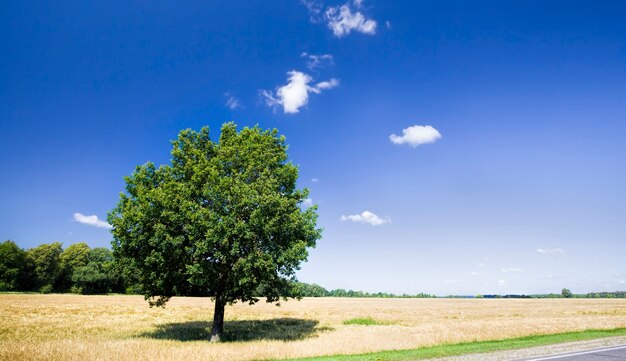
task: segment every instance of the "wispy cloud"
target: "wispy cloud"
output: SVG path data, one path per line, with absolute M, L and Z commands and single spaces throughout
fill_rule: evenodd
M 317 178 L 313 178 L 312 177 L 311 182 L 316 183 L 320 182 L 321 181 Z
M 336 37 L 340 38 L 349 34 L 354 31 L 370 35 L 376 34 L 377 25 L 376 21 L 367 17 L 362 11 L 363 7 L 363 0 L 355 0 L 346 3 L 340 6 L 329 6 L 323 11 L 324 7 L 320 1 L 314 0 L 299 0 L 309 11 L 310 19 L 311 23 L 319 23 L 324 21 Z
M 375 214 L 371 212 L 366 210 L 360 214 L 352 215 L 342 215 L 340 219 L 343 221 L 349 221 L 361 223 L 366 223 L 375 226 L 383 225 L 392 221 L 388 217 L 382 218 Z
M 476 267 L 482 268 L 487 266 L 488 265 L 484 263 L 480 263 L 476 265 L 478 266 Z
M 538 248 L 535 250 L 539 253 L 544 254 L 565 254 L 565 251 L 561 248 L 550 248 L 552 249 L 544 248 Z
M 510 268 L 503 268 L 502 267 L 501 272 L 506 273 L 517 273 L 524 272 L 524 269 L 512 267 Z
M 328 26 L 332 31 L 334 35 L 340 38 L 349 34 L 353 31 L 359 32 L 364 34 L 373 35 L 376 33 L 377 24 L 375 20 L 366 18 L 364 14 L 356 9 L 360 8 L 362 2 L 355 2 L 355 9 L 353 9 L 349 2 L 339 7 L 328 7 L 324 15 Z
M 502 279 L 498 281 L 498 284 L 501 285 L 505 285 L 507 282 L 508 281 Z
M 229 109 L 234 110 L 242 107 L 241 102 L 238 98 L 237 98 L 228 92 L 223 95 L 226 97 L 226 105 Z
M 314 23 L 317 23 L 321 21 L 320 16 L 322 12 L 323 6 L 321 2 L 316 0 L 300 0 L 301 4 L 305 6 L 308 9 L 310 17 L 310 21 Z
M 304 52 L 301 55 L 301 57 L 306 58 L 306 67 L 312 71 L 315 71 L 324 67 L 328 65 L 334 65 L 334 59 L 332 55 L 328 54 L 311 54 Z
M 99 219 L 96 215 L 92 215 L 88 216 L 84 215 L 81 213 L 74 213 L 73 216 L 74 221 L 87 225 L 95 227 L 102 228 L 111 229 L 112 227 L 111 225 L 104 221 Z
M 470 272 L 470 276 L 482 276 L 482 273 L 480 272 L 472 271 L 474 272 Z
M 302 201 L 302 205 L 306 207 L 311 207 L 313 204 L 313 200 L 311 198 L 307 198 Z
M 393 134 L 389 136 L 390 140 L 395 144 L 407 144 L 413 147 L 416 147 L 423 144 L 432 143 L 436 141 L 442 137 L 438 130 L 433 127 L 429 125 L 423 126 L 418 125 L 414 125 L 409 127 L 402 130 L 402 136 L 400 136 Z
M 293 114 L 298 113 L 300 108 L 306 105 L 308 102 L 310 92 L 318 94 L 325 90 L 331 89 L 339 85 L 339 80 L 333 78 L 327 81 L 323 81 L 313 85 L 308 85 L 313 81 L 312 77 L 305 73 L 293 70 L 287 73 L 288 77 L 288 83 L 277 88 L 275 96 L 272 91 L 262 90 L 260 95 L 265 98 L 267 106 L 282 106 L 284 113 Z

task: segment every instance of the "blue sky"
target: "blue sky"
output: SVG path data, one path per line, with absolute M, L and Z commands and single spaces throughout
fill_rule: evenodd
M 309 188 L 325 232 L 298 277 L 331 288 L 349 288 L 369 291 L 450 294 L 559 292 L 564 286 L 578 292 L 626 289 L 626 25 L 623 1 L 531 1 L 512 3 L 449 1 L 249 1 L 144 2 L 3 2 L 0 6 L 0 153 L 0 239 L 12 239 L 25 248 L 57 240 L 67 245 L 83 240 L 92 246 L 109 246 L 111 236 L 102 221 L 117 201 L 125 176 L 145 161 L 168 163 L 170 143 L 180 129 L 210 126 L 216 139 L 221 123 L 233 120 L 240 126 L 277 127 L 287 138 L 291 160 L 300 166 L 300 186 Z

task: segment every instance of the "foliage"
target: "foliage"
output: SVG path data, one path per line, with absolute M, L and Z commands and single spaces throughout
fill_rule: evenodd
M 571 291 L 569 289 L 565 288 L 563 288 L 561 292 L 562 297 L 567 298 L 571 298 L 573 296 Z
M 60 258 L 62 251 L 61 243 L 57 242 L 47 244 L 43 244 L 25 251 L 27 260 L 32 263 L 34 272 L 34 282 L 35 288 L 39 290 L 43 293 L 47 293 L 51 292 L 61 273 Z
M 0 244 L 0 291 L 16 291 L 24 288 L 25 284 L 24 276 L 25 276 L 26 261 L 25 252 L 16 245 L 13 241 L 8 240 Z
M 61 275 L 59 280 L 57 283 L 57 288 L 61 290 L 65 290 L 69 289 L 73 286 L 72 281 L 73 273 L 77 268 L 86 266 L 89 261 L 88 257 L 90 252 L 90 248 L 85 242 L 80 242 L 69 246 L 61 253 L 60 258 Z
M 218 143 L 211 141 L 207 126 L 199 132 L 184 129 L 173 143 L 171 164 L 156 168 L 151 162 L 137 167 L 134 173 L 126 179 L 126 193 L 121 195 L 117 207 L 109 213 L 108 219 L 113 227 L 113 247 L 116 257 L 124 260 L 129 268 L 135 270 L 145 296 L 152 305 L 162 306 L 174 295 L 208 295 L 216 298 L 216 320 L 219 329 L 219 312 L 225 304 L 239 301 L 253 303 L 258 302 L 256 291 L 262 289 L 267 302 L 274 302 L 290 290 L 300 263 L 308 257 L 307 247 L 314 247 L 322 232 L 316 228 L 316 206 L 303 209 L 301 205 L 308 195 L 308 191 L 296 189 L 298 168 L 287 161 L 287 148 L 284 137 L 278 135 L 277 131 L 264 131 L 257 127 L 244 129 L 238 132 L 235 124 L 227 123 L 222 128 Z

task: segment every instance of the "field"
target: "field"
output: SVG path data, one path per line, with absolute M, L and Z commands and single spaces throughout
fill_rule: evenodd
M 509 338 L 535 334 L 548 334 L 589 329 L 606 329 L 626 327 L 626 300 L 612 299 L 385 299 L 313 298 L 283 302 L 280 307 L 262 302 L 253 306 L 238 304 L 226 307 L 226 343 L 212 344 L 205 341 L 212 318 L 212 304 L 208 298 L 174 298 L 165 309 L 150 309 L 141 296 L 88 296 L 64 295 L 0 294 L 0 360 L 95 360 L 104 359 L 127 360 L 147 359 L 156 360 L 254 360 L 357 353 L 411 348 L 448 343 Z

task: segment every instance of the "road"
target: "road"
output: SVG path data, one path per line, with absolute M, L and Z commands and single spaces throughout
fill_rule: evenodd
M 520 360 L 521 361 L 546 361 L 550 360 L 561 361 L 613 361 L 622 360 L 626 361 L 626 345 L 624 346 L 619 346 L 571 353 L 551 356 Z

